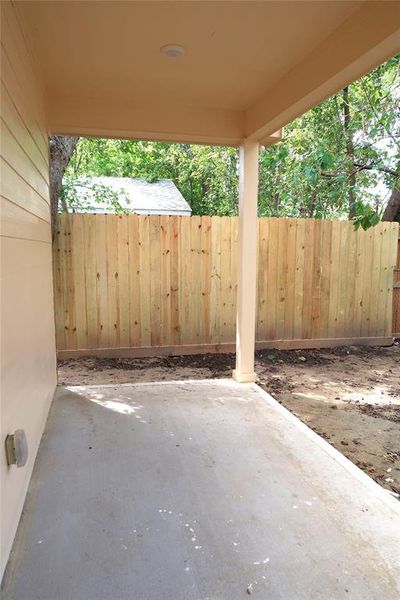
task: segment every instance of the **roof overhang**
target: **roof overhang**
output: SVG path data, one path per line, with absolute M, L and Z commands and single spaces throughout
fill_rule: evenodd
M 246 136 L 268 145 L 280 139 L 278 130 L 308 109 L 388 59 L 400 51 L 400 3 L 391 1 L 259 2 L 104 2 L 40 1 L 16 2 L 26 32 L 37 59 L 45 91 L 49 131 L 54 134 L 80 135 L 174 141 L 237 146 Z M 186 49 L 185 56 L 169 60 L 159 50 L 167 43 L 181 43 Z

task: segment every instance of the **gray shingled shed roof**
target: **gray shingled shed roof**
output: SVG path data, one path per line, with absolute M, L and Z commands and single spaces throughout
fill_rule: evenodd
M 84 212 L 107 213 L 114 212 L 112 208 L 97 200 L 95 193 L 89 190 L 92 184 L 108 188 L 113 192 L 118 193 L 118 202 L 124 210 L 139 214 L 180 215 L 191 216 L 191 208 L 175 185 L 172 180 L 164 179 L 152 182 L 137 178 L 111 177 L 91 177 L 85 178 L 84 182 L 77 180 L 75 187 L 79 203 L 73 209 L 77 212 Z

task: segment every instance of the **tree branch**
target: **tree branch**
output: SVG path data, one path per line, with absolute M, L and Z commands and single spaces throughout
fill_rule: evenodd
M 396 177 L 397 175 L 396 171 L 387 167 L 375 164 L 376 163 L 368 164 L 363 164 L 355 162 L 353 166 L 357 167 L 356 172 L 358 172 L 364 170 L 378 170 L 378 171 L 386 173 L 392 176 L 392 177 Z

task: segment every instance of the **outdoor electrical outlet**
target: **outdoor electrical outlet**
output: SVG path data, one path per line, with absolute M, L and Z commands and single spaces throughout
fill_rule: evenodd
M 22 467 L 26 464 L 28 457 L 28 448 L 27 439 L 24 430 L 17 430 L 12 434 L 7 435 L 5 442 L 5 446 L 6 452 L 7 462 L 9 466 L 14 464 L 18 467 Z

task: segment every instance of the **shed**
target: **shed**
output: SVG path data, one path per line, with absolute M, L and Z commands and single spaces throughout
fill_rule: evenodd
M 78 179 L 74 185 L 77 199 L 76 205 L 71 207 L 74 212 L 110 213 L 115 211 L 112 202 L 104 202 L 98 197 L 104 192 L 110 192 L 110 201 L 113 194 L 121 207 L 125 211 L 140 214 L 191 216 L 191 208 L 172 180 L 168 179 L 162 179 L 152 182 L 139 178 L 113 177 L 91 177 L 83 180 Z

